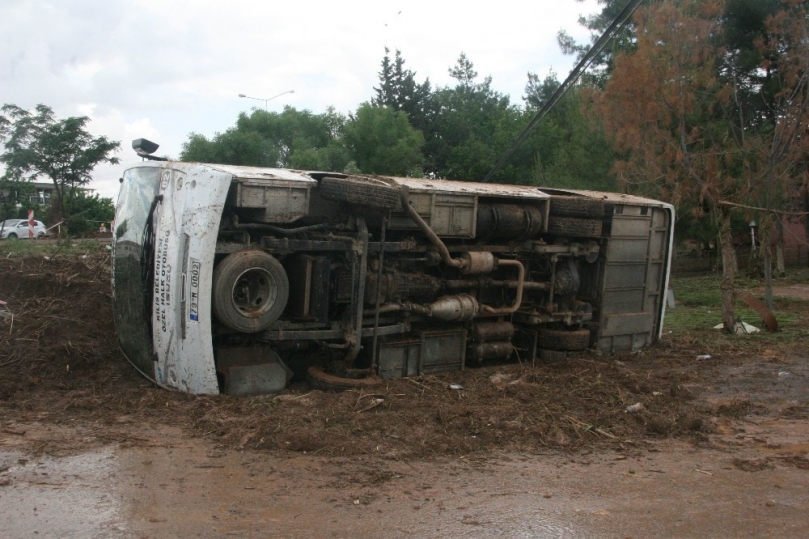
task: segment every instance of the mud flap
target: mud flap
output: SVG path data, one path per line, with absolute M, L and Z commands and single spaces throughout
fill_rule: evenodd
M 221 347 L 217 350 L 217 372 L 222 382 L 222 392 L 231 396 L 243 396 L 274 393 L 278 393 L 284 390 L 288 382 L 293 376 L 292 372 L 273 349 L 267 346 Z

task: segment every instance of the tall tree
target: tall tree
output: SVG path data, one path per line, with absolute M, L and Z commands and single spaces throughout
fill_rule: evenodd
M 19 206 L 31 196 L 34 192 L 31 182 L 4 176 L 0 177 L 0 221 L 5 221 L 6 219 L 21 218 Z M 0 227 L 0 232 L 2 231 L 2 227 Z
M 344 131 L 345 142 L 360 171 L 365 173 L 404 176 L 411 175 L 420 176 L 423 159 L 420 149 L 424 141 L 423 135 L 409 124 L 406 113 L 386 107 L 374 106 L 368 103 L 363 103 L 349 120 Z
M 579 43 L 565 30 L 559 31 L 557 35 L 557 43 L 564 54 L 573 55 L 580 59 L 587 53 L 592 43 L 595 43 L 630 0 L 598 0 L 598 5 L 602 6 L 601 12 L 585 16 L 579 16 L 578 23 L 589 31 L 591 44 Z M 615 35 L 607 46 L 593 60 L 590 71 L 582 77 L 587 83 L 602 86 L 607 82 L 614 67 L 615 56 L 622 52 L 629 52 L 633 50 L 636 42 L 636 27 L 630 19 L 625 26 Z
M 104 223 L 108 224 L 115 218 L 115 207 L 112 199 L 101 196 L 97 194 L 90 194 L 83 191 L 79 191 L 67 201 L 67 214 L 70 216 L 65 223 L 70 231 L 71 235 L 81 235 L 98 230 L 100 223 Z
M 455 65 L 447 70 L 456 81 L 456 85 L 440 88 L 433 93 L 435 113 L 425 131 L 425 170 L 450 179 L 481 180 L 500 155 L 516 137 L 522 128 L 522 113 L 518 107 L 511 105 L 508 96 L 494 91 L 491 85 L 491 77 L 487 77 L 481 82 L 477 82 L 477 73 L 472 62 L 462 53 Z M 518 157 L 512 160 L 495 176 L 495 181 L 514 183 L 529 183 L 532 161 L 528 149 L 522 149 Z
M 490 76 L 481 81 L 472 61 L 463 52 L 448 70 L 455 83 L 431 92 L 428 80 L 420 85 L 415 81 L 415 73 L 407 68 L 399 50 L 392 59 L 387 48 L 379 73 L 379 84 L 374 89 L 373 106 L 385 105 L 396 111 L 406 112 L 411 125 L 424 134 L 425 141 L 422 147 L 424 158 L 423 170 L 445 178 L 473 180 L 481 179 L 529 120 L 537 105 L 549 97 L 560 83 L 554 78 L 541 81 L 530 72 L 525 100 L 527 105 L 524 110 L 510 103 L 508 97 L 493 90 Z M 609 175 L 611 154 L 600 127 L 591 123 L 578 95 L 568 99 L 555 110 L 528 142 L 516 151 L 496 177 L 495 181 L 526 184 L 539 183 L 558 186 L 588 188 L 614 188 L 613 177 Z
M 430 113 L 430 105 L 431 87 L 429 79 L 420 84 L 416 82 L 416 73 L 404 67 L 405 63 L 400 51 L 396 50 L 394 59 L 391 63 L 389 48 L 385 48 L 385 55 L 382 61 L 381 70 L 378 74 L 379 78 L 379 87 L 374 87 L 375 95 L 370 104 L 377 106 L 387 106 L 396 111 L 402 111 L 406 113 L 411 124 L 417 129 L 423 129 Z
M 654 5 L 636 18 L 638 29 L 637 51 L 617 57 L 613 75 L 598 103 L 608 131 L 626 158 L 617 162 L 616 171 L 624 184 L 673 202 L 703 209 L 713 216 L 720 232 L 724 276 L 722 286 L 724 327 L 733 328 L 733 281 L 734 255 L 731 226 L 732 209 L 756 203 L 772 222 L 772 206 L 781 204 L 780 194 L 802 168 L 807 150 L 802 139 L 807 122 L 809 61 L 807 18 L 804 2 L 788 0 L 774 11 L 769 1 L 754 6 L 744 0 L 697 2 L 693 0 L 676 0 Z
M 460 87 L 471 88 L 474 86 L 478 73 L 474 69 L 474 65 L 468 58 L 465 53 L 461 53 L 455 65 L 449 68 L 448 71 L 451 77 L 457 80 Z M 490 82 L 488 78 L 486 82 Z
M 346 118 L 330 107 L 325 114 L 314 114 L 307 110 L 299 111 L 291 107 L 287 107 L 280 113 L 255 110 L 250 114 L 240 114 L 234 127 L 215 135 L 210 139 L 198 133 L 191 133 L 181 152 L 181 160 L 252 166 L 277 167 L 288 167 L 315 170 L 328 170 L 341 171 L 351 159 L 342 143 L 341 137 Z
M 728 331 L 735 326 L 733 306 L 734 258 L 731 228 L 731 207 L 719 203 L 744 201 L 750 190 L 742 180 L 743 158 L 735 141 L 726 111 L 730 110 L 732 93 L 717 77 L 717 58 L 722 57 L 710 41 L 717 32 L 722 6 L 716 3 L 674 0 L 641 10 L 635 20 L 638 26 L 638 43 L 635 52 L 617 56 L 612 76 L 598 100 L 598 106 L 608 132 L 625 158 L 616 162 L 616 173 L 623 185 L 675 203 L 694 199 L 717 219 L 720 231 L 723 264 L 722 299 L 723 323 Z
M 613 191 L 618 189 L 611 169 L 616 156 L 597 117 L 592 111 L 590 95 L 592 89 L 587 85 L 580 83 L 569 90 L 547 114 L 526 143 L 535 156 L 531 182 L 541 186 Z M 526 103 L 525 120 L 526 124 L 554 93 L 561 84 L 553 71 L 541 81 L 536 74 L 529 72 L 523 99 Z
M 192 132 L 183 144 L 180 154 L 180 160 L 184 161 L 238 165 L 243 166 L 274 166 L 278 159 L 278 152 L 262 137 L 254 131 L 242 131 L 235 128 L 230 128 L 223 132 L 217 132 L 209 139 L 203 134 Z
M 726 11 L 725 34 L 730 54 L 725 55 L 725 77 L 731 81 L 736 97 L 733 102 L 740 129 L 748 182 L 758 187 L 755 198 L 757 206 L 765 208 L 760 216 L 762 238 L 776 237 L 779 271 L 783 272 L 783 216 L 778 210 L 787 207 L 800 189 L 800 179 L 808 149 L 805 133 L 809 120 L 809 28 L 806 2 L 765 0 L 759 3 L 751 3 L 747 0 L 729 0 Z M 772 242 L 766 240 L 762 246 L 765 277 L 765 295 L 768 306 L 772 307 Z
M 41 104 L 32 112 L 12 104 L 5 104 L 0 111 L 0 141 L 4 146 L 4 151 L 0 156 L 0 161 L 6 165 L 6 171 L 3 177 L 5 181 L 33 181 L 44 176 L 54 183 L 55 195 L 56 216 L 65 217 L 66 202 L 76 193 L 76 189 L 90 183 L 92 170 L 100 163 L 118 164 L 119 160 L 112 154 L 120 148 L 119 142 L 111 141 L 104 136 L 94 137 L 85 129 L 90 120 L 87 116 L 69 117 L 58 121 L 51 108 Z

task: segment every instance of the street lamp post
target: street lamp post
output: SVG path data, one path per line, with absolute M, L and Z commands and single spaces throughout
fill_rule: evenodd
M 239 98 L 244 98 L 256 100 L 260 101 L 264 101 L 265 105 L 265 111 L 268 111 L 268 102 L 276 98 L 286 94 L 290 94 L 295 92 L 294 90 L 290 90 L 278 94 L 269 98 L 260 98 L 248 96 L 244 94 L 238 94 Z

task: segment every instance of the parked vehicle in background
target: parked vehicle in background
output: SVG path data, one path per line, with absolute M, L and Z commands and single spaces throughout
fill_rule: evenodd
M 0 229 L 3 229 L 0 233 L 0 238 L 5 239 L 29 239 L 29 225 L 27 220 L 23 219 L 9 219 L 4 221 L 0 222 Z M 34 227 L 33 234 L 35 238 L 44 238 L 47 234 L 47 229 L 41 221 L 34 221 Z
M 428 179 L 356 176 L 334 173 L 163 161 L 146 162 L 124 171 L 115 220 L 113 268 L 114 317 L 121 350 L 140 371 L 161 386 L 193 393 L 255 394 L 281 391 L 295 374 L 321 388 L 347 388 L 375 380 L 463 369 L 467 366 L 510 360 L 563 360 L 571 353 L 589 348 L 603 352 L 639 349 L 656 341 L 661 335 L 672 251 L 674 211 L 670 204 L 621 194 Z

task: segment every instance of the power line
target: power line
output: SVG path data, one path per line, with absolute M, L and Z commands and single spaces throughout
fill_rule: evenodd
M 618 30 L 622 29 L 631 16 L 644 0 L 630 0 L 619 13 L 592 47 L 573 69 L 566 79 L 556 90 L 540 109 L 529 123 L 483 179 L 482 182 L 488 182 L 494 174 L 498 171 L 511 155 L 526 139 L 544 117 L 579 78 L 592 61 L 604 48 Z

